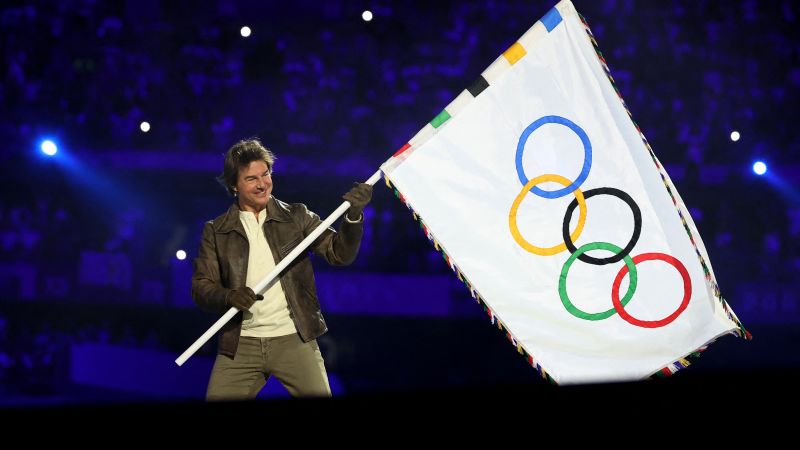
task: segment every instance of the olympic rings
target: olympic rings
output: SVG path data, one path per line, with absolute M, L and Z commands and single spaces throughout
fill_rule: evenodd
M 580 126 L 563 117 L 551 115 L 540 117 L 523 130 L 518 142 L 515 159 L 516 170 L 523 187 L 513 202 L 509 215 L 509 226 L 513 239 L 525 250 L 540 256 L 553 256 L 567 249 L 572 253 L 562 267 L 558 283 L 558 291 L 562 304 L 569 313 L 578 318 L 593 321 L 603 320 L 616 314 L 629 323 L 644 328 L 656 328 L 668 325 L 684 312 L 688 306 L 692 292 L 691 280 L 685 267 L 677 258 L 661 253 L 645 253 L 631 258 L 630 253 L 638 242 L 642 229 L 642 216 L 640 208 L 628 193 L 612 187 L 604 187 L 581 191 L 580 187 L 588 177 L 592 164 L 592 146 L 587 134 Z M 556 174 L 544 174 L 529 180 L 524 172 L 522 161 L 525 144 L 532 133 L 540 127 L 549 123 L 558 124 L 568 127 L 580 138 L 584 148 L 584 164 L 575 182 Z M 684 283 L 684 295 L 678 308 L 668 316 L 660 320 L 648 321 L 635 318 L 624 309 L 631 300 L 636 290 L 638 281 L 636 263 L 658 259 L 667 262 L 677 269 Z M 605 242 L 593 242 L 576 249 L 575 242 L 584 230 L 587 214 L 586 200 L 597 195 L 611 195 L 620 199 L 630 207 L 634 218 L 634 225 L 631 238 L 624 248 Z M 522 236 L 517 223 L 518 210 L 528 192 L 549 199 L 556 199 L 571 193 L 576 197 L 567 207 L 562 226 L 563 243 L 550 247 L 539 247 L 530 243 Z M 611 293 L 613 308 L 597 313 L 585 312 L 574 305 L 567 294 L 566 281 L 570 268 L 576 259 L 595 265 L 603 265 L 624 261 L 625 265 L 619 271 L 612 285 Z M 615 255 L 605 258 L 594 258 L 584 254 L 593 249 L 610 250 Z M 545 191 L 536 186 L 545 182 L 556 182 L 566 187 L 553 191 Z M 622 279 L 630 273 L 630 282 L 623 299 L 618 298 Z M 577 206 L 579 210 L 579 218 L 575 229 L 570 235 L 569 230 L 572 214 Z

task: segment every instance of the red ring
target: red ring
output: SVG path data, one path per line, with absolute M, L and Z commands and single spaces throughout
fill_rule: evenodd
M 671 256 L 661 253 L 645 253 L 633 257 L 634 264 L 645 261 L 654 260 L 659 260 L 667 262 L 677 269 L 683 279 L 684 287 L 684 296 L 682 301 L 677 310 L 670 315 L 663 319 L 654 321 L 646 321 L 637 319 L 632 316 L 626 311 L 621 303 L 619 296 L 619 290 L 622 280 L 628 273 L 627 265 L 623 265 L 620 271 L 617 275 L 614 281 L 611 294 L 614 307 L 622 319 L 634 325 L 646 328 L 656 328 L 665 326 L 675 320 L 688 306 L 691 297 L 692 287 L 688 272 L 683 264 L 677 259 Z

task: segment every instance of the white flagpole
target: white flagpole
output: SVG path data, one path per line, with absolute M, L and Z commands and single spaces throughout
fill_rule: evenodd
M 280 273 L 285 268 L 299 255 L 318 237 L 352 205 L 346 200 L 326 219 L 310 234 L 299 244 L 260 282 L 253 289 L 254 293 L 258 293 L 271 283 Z M 181 366 L 201 347 L 230 320 L 232 319 L 239 310 L 232 306 L 223 316 L 219 319 L 183 353 L 175 360 L 177 365 Z M 373 186 L 381 177 L 381 171 L 377 170 L 365 183 Z

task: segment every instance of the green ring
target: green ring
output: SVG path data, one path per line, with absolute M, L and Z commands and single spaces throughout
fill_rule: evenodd
M 596 242 L 583 245 L 569 257 L 562 268 L 559 280 L 559 293 L 562 303 L 569 313 L 581 319 L 596 321 L 605 319 L 617 313 L 614 307 L 601 313 L 587 313 L 577 308 L 570 300 L 567 294 L 566 287 L 566 279 L 570 267 L 575 260 L 581 255 L 589 250 L 600 249 L 611 251 L 617 254 L 621 253 L 622 249 L 613 244 L 604 242 Z M 630 281 L 628 289 L 621 302 L 624 307 L 632 298 L 636 289 L 637 283 L 637 273 L 635 264 L 630 256 L 626 255 L 623 259 L 629 270 L 630 277 Z

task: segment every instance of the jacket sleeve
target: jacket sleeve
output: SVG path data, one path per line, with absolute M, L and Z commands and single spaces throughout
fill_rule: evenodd
M 195 303 L 205 312 L 222 313 L 228 309 L 227 296 L 230 291 L 221 285 L 219 265 L 213 227 L 212 222 L 207 222 L 204 226 L 198 256 L 193 262 L 193 269 L 191 295 Z
M 336 266 L 350 265 L 355 259 L 358 253 L 363 233 L 363 219 L 356 223 L 350 223 L 342 218 L 338 232 L 330 227 L 321 234 L 310 246 L 313 252 L 325 259 L 330 264 Z M 303 230 L 303 235 L 308 237 L 322 222 L 319 216 L 302 204 L 295 204 L 294 209 Z

